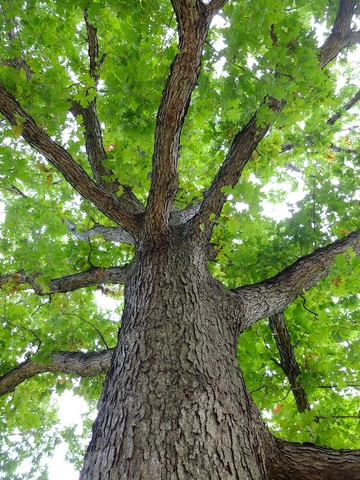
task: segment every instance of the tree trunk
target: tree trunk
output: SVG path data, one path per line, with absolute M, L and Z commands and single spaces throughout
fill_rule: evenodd
M 232 326 L 227 290 L 212 278 L 206 267 L 207 260 L 202 249 L 180 235 L 174 235 L 171 242 L 152 248 L 139 248 L 132 266 L 131 279 L 125 290 L 125 306 L 118 343 L 99 403 L 99 413 L 93 428 L 93 437 L 87 452 L 81 480 L 115 479 L 174 480 L 247 479 L 255 480 L 266 479 L 265 454 L 262 439 L 270 437 L 245 387 L 237 360 L 237 333 Z

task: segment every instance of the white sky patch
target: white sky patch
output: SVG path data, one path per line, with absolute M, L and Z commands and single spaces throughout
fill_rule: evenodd
M 88 406 L 84 399 L 78 396 L 73 395 L 71 391 L 66 391 L 58 399 L 59 410 L 58 411 L 58 415 L 61 422 L 61 427 L 67 427 L 75 424 L 79 424 L 79 420 L 80 416 L 88 412 Z M 54 455 L 53 457 L 46 460 L 49 474 L 49 480 L 78 480 L 79 472 L 75 471 L 72 465 L 65 460 L 65 456 L 67 452 L 68 448 L 66 443 L 62 443 L 55 448 Z
M 303 199 L 306 194 L 306 192 L 301 188 L 295 191 L 290 190 L 291 186 L 286 184 L 278 184 L 270 182 L 261 189 L 262 191 L 266 193 L 277 190 L 282 191 L 287 191 L 286 195 L 283 202 L 279 203 L 274 203 L 267 201 L 261 203 L 263 210 L 264 215 L 268 216 L 276 221 L 280 221 L 291 217 L 292 213 L 289 209 L 289 205 L 295 205 L 299 201 Z

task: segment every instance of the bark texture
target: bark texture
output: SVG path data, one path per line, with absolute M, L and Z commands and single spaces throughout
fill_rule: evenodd
M 233 314 L 228 291 L 210 276 L 202 250 L 193 245 L 180 233 L 155 251 L 151 249 L 140 250 L 133 264 L 132 279 L 125 292 L 126 304 L 118 344 L 99 405 L 99 415 L 93 427 L 93 438 L 88 451 L 80 479 L 228 479 L 247 478 L 253 480 L 266 478 L 266 461 L 263 443 L 268 434 L 244 384 L 236 357 L 237 333 L 230 327 Z

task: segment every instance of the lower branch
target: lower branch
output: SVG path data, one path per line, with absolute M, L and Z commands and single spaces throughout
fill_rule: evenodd
M 65 374 L 73 374 L 82 377 L 99 375 L 107 373 L 113 352 L 113 348 L 99 352 L 91 352 L 87 353 L 79 352 L 58 352 L 50 355 L 51 363 L 45 364 L 37 363 L 30 359 L 20 364 L 12 370 L 0 378 L 0 397 L 13 391 L 19 384 L 32 377 L 40 373 L 55 372 Z
M 360 479 L 360 450 L 335 450 L 328 448 L 316 446 L 310 443 L 301 444 L 286 442 L 276 439 L 274 448 L 268 459 L 268 480 L 355 480 Z
M 332 243 L 325 247 L 317 249 L 312 253 L 299 259 L 294 263 L 273 277 L 253 285 L 242 286 L 233 291 L 237 294 L 238 302 L 242 302 L 242 306 L 245 316 L 240 327 L 241 331 L 250 326 L 262 318 L 268 317 L 284 311 L 288 305 L 303 293 L 303 291 L 308 289 L 315 285 L 321 279 L 328 275 L 337 255 L 346 253 L 347 249 L 352 249 L 358 255 L 360 255 L 360 228 L 345 237 Z
M 306 410 L 310 410 L 310 406 L 305 392 L 298 378 L 301 373 L 299 365 L 295 357 L 294 350 L 288 330 L 285 321 L 284 314 L 281 312 L 269 318 L 269 324 L 277 346 L 280 356 L 280 363 L 279 365 L 289 380 L 292 392 L 294 396 L 298 411 L 301 413 Z
M 97 267 L 93 267 L 86 271 L 78 273 L 73 275 L 61 277 L 50 281 L 48 285 L 44 287 L 36 283 L 36 279 L 39 275 L 38 273 L 28 274 L 23 271 L 11 274 L 0 276 L 0 288 L 6 284 L 11 284 L 15 287 L 18 285 L 29 284 L 38 295 L 46 295 L 60 293 L 65 293 L 86 287 L 107 284 L 121 284 L 125 283 L 128 266 L 122 267 L 112 267 L 105 269 Z

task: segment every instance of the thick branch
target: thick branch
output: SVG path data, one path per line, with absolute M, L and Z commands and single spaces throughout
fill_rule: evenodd
M 15 368 L 0 378 L 0 396 L 4 395 L 13 391 L 19 384 L 32 377 L 40 373 L 53 372 L 64 374 L 70 374 L 77 375 L 81 377 L 92 376 L 106 374 L 109 368 L 111 358 L 113 353 L 113 349 L 109 349 L 101 352 L 91 352 L 87 353 L 79 352 L 61 352 L 50 354 L 51 363 L 45 364 L 39 364 L 30 359 L 20 364 Z
M 305 392 L 298 378 L 301 373 L 300 368 L 294 354 L 294 350 L 288 330 L 286 325 L 284 316 L 282 312 L 279 313 L 269 318 L 269 324 L 279 352 L 280 358 L 280 363 L 279 365 L 289 380 L 292 392 L 294 396 L 298 411 L 301 413 L 306 410 L 310 410 L 310 406 Z
M 112 284 L 123 284 L 125 283 L 128 270 L 128 266 L 123 267 L 111 267 L 106 269 L 104 268 L 93 267 L 86 271 L 75 274 L 74 275 L 66 276 L 51 280 L 46 287 L 40 287 L 36 282 L 36 278 L 40 275 L 36 273 L 27 274 L 23 271 L 12 274 L 0 276 L 0 288 L 7 283 L 12 283 L 14 286 L 19 285 L 29 284 L 38 295 L 44 295 L 60 293 L 65 293 L 79 289 L 97 285 Z
M 226 4 L 228 0 L 211 0 L 208 5 L 207 7 L 209 15 L 212 17 Z
M 253 324 L 259 319 L 277 314 L 285 310 L 288 305 L 306 290 L 313 286 L 321 279 L 328 275 L 330 269 L 334 262 L 337 255 L 344 253 L 350 248 L 358 255 L 360 254 L 360 229 L 347 236 L 325 247 L 316 250 L 309 255 L 304 256 L 275 276 L 259 283 L 252 285 L 240 287 L 234 290 L 238 296 L 243 305 L 245 313 L 245 318 L 241 326 L 242 330 Z
M 355 480 L 360 479 L 360 450 L 335 450 L 328 448 L 316 446 L 310 443 L 303 444 L 286 442 L 276 439 L 276 446 L 272 451 L 268 458 L 268 480 Z
M 173 0 L 172 2 L 178 23 L 179 41 L 178 45 L 179 51 L 172 64 L 166 86 L 163 92 L 161 104 L 157 116 L 154 150 L 152 165 L 152 181 L 146 211 L 146 220 L 149 234 L 158 238 L 162 238 L 168 229 L 172 204 L 178 188 L 177 168 L 180 136 L 185 116 L 189 106 L 191 95 L 196 85 L 201 65 L 202 54 L 211 18 L 204 4 L 197 0 Z
M 39 128 L 32 117 L 21 107 L 12 94 L 8 93 L 4 87 L 0 84 L 0 111 L 13 126 L 21 126 L 21 135 L 28 144 L 33 147 L 47 158 L 63 175 L 68 182 L 84 197 L 89 200 L 98 207 L 101 212 L 109 218 L 121 225 L 129 232 L 135 234 L 140 230 L 139 219 L 136 215 L 125 210 L 120 200 L 108 194 L 100 187 L 93 182 L 81 166 L 77 164 L 68 152 L 55 142 L 44 132 Z

